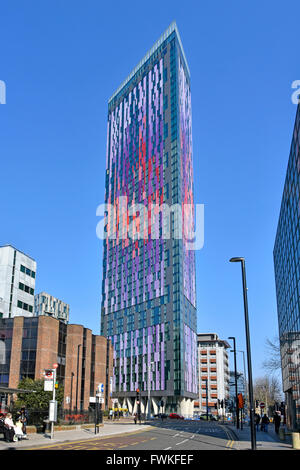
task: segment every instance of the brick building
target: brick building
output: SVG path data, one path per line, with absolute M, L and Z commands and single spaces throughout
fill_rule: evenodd
M 88 409 L 91 397 L 95 397 L 97 387 L 100 382 L 104 384 L 104 408 L 111 407 L 110 395 L 111 391 L 113 349 L 109 340 L 102 336 L 92 334 L 91 330 L 81 325 L 75 324 L 67 324 L 54 318 L 46 316 L 34 317 L 25 317 L 20 316 L 12 318 L 0 318 L 0 387 L 17 388 L 21 378 L 28 377 L 34 379 L 41 379 L 45 369 L 53 368 L 53 364 L 58 364 L 57 373 L 57 381 L 64 386 L 64 408 L 84 410 Z

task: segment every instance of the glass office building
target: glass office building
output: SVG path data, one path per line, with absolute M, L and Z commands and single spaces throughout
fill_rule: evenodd
M 295 122 L 281 206 L 274 249 L 274 261 L 276 286 L 279 332 L 281 352 L 283 386 L 286 399 L 288 424 L 290 428 L 300 428 L 300 305 L 300 107 L 298 106 Z
M 101 334 L 111 338 L 114 348 L 113 396 L 132 413 L 136 408 L 136 390 L 140 389 L 142 412 L 147 405 L 148 390 L 151 390 L 151 412 L 176 411 L 186 415 L 192 414 L 193 401 L 197 396 L 197 367 L 195 253 L 188 248 L 188 241 L 183 229 L 185 222 L 184 204 L 191 208 L 192 220 L 194 215 L 190 74 L 176 24 L 172 24 L 109 100 L 107 137 L 105 203 L 114 209 L 106 212 L 104 246 L 101 321 Z M 165 236 L 169 229 L 170 237 Z M 180 207 L 179 214 L 175 209 Z

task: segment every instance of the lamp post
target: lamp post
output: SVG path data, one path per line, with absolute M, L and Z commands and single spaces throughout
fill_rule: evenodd
M 72 404 L 73 404 L 72 400 L 73 388 L 73 384 L 74 372 L 71 372 L 71 384 L 70 399 L 70 410 L 72 413 Z
M 79 356 L 81 344 L 78 344 L 77 357 L 77 369 L 76 386 L 76 413 L 78 410 L 78 387 L 79 371 Z
M 252 372 L 251 353 L 250 342 L 249 319 L 248 314 L 248 310 L 247 287 L 246 280 L 245 259 L 241 257 L 235 257 L 230 259 L 230 262 L 241 262 L 242 276 L 243 293 L 244 305 L 245 327 L 246 337 L 247 353 L 248 375 L 248 383 L 249 397 L 250 415 L 251 437 L 251 449 L 256 451 L 256 436 L 255 432 L 254 411 L 253 389 Z
M 239 350 L 236 352 L 239 352 L 243 354 L 243 360 L 244 376 L 244 388 L 245 398 L 244 402 L 246 402 L 248 398 L 247 395 L 247 381 L 246 374 L 245 357 L 245 352 L 243 350 Z M 245 411 L 245 406 L 244 408 L 244 413 Z
M 206 419 L 208 422 L 208 413 L 209 415 L 208 410 L 208 380 L 207 378 L 205 379 L 206 385 Z
M 234 360 L 235 378 L 235 393 L 236 411 L 236 426 L 238 430 L 239 428 L 239 408 L 238 395 L 237 378 L 237 374 L 236 355 L 236 341 L 235 337 L 228 337 L 228 339 L 232 339 L 233 341 L 234 346 L 233 350 L 234 354 Z

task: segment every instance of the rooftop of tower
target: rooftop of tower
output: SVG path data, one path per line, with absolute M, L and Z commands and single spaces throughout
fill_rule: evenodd
M 188 73 L 190 74 L 189 68 L 187 62 L 182 44 L 179 32 L 175 21 L 173 21 L 163 34 L 159 38 L 152 47 L 141 60 L 138 64 L 127 77 L 118 88 L 115 92 L 110 98 L 108 102 L 109 104 L 118 94 L 135 75 L 139 70 L 148 60 L 152 55 L 170 35 L 175 31 L 181 48 L 182 53 Z

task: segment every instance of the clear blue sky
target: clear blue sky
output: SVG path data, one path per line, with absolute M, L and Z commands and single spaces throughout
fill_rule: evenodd
M 254 375 L 262 375 L 261 365 L 265 352 L 265 338 L 277 335 L 277 321 L 275 287 L 272 254 L 296 108 L 291 99 L 291 83 L 300 78 L 299 43 L 300 2 L 258 1 L 150 1 L 105 2 L 90 0 L 28 0 L 24 2 L 11 0 L 1 4 L 0 46 L 1 50 L 0 79 L 5 81 L 7 89 L 7 105 L 0 105 L 1 196 L 0 203 L 0 244 L 11 244 L 35 258 L 38 263 L 36 291 L 45 290 L 71 304 L 71 323 L 81 323 L 99 334 L 102 266 L 102 242 L 96 238 L 96 206 L 103 202 L 105 162 L 107 100 L 172 21 L 176 19 L 191 72 L 192 87 L 195 202 L 205 204 L 205 246 L 197 255 L 198 332 L 217 332 L 221 337 L 236 336 L 238 349 L 245 349 L 243 307 L 240 266 L 227 262 L 232 255 L 246 257 Z

